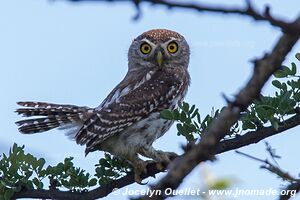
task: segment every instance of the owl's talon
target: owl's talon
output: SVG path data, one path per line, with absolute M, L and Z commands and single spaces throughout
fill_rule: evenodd
M 142 182 L 143 178 L 142 180 L 141 175 L 141 174 L 136 173 L 135 172 L 134 177 L 135 182 L 141 185 L 145 185 L 149 182 L 143 183 Z
M 162 163 L 162 165 L 166 166 L 170 165 L 168 164 L 171 163 L 174 158 L 178 157 L 178 155 L 177 154 L 173 152 L 169 152 L 157 151 L 157 155 L 158 161 Z
M 177 157 L 180 156 L 174 152 L 165 152 L 170 160 L 172 161 L 173 160 Z
M 154 162 L 152 161 L 144 161 L 140 160 L 139 162 L 134 165 L 134 174 L 135 172 L 134 176 L 135 182 L 137 182 L 139 184 L 144 185 L 148 183 L 142 183 L 143 178 L 142 180 L 141 175 L 143 174 L 147 174 L 147 166 L 150 162 Z
M 161 171 L 166 168 L 166 165 L 164 164 L 165 163 L 160 162 L 156 163 L 156 168 Z

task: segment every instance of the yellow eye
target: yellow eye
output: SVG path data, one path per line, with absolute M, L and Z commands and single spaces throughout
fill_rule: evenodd
M 167 50 L 171 53 L 176 53 L 178 49 L 178 46 L 176 42 L 170 42 L 167 47 Z
M 151 46 L 147 43 L 143 43 L 140 47 L 140 51 L 144 54 L 149 54 L 151 51 Z

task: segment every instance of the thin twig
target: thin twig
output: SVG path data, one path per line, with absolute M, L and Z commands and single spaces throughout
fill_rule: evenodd
M 285 172 L 277 166 L 276 166 L 270 162 L 266 159 L 261 159 L 251 155 L 244 153 L 240 151 L 236 150 L 235 152 L 239 154 L 249 158 L 256 161 L 263 163 L 265 164 L 260 167 L 264 169 L 265 169 L 275 174 L 280 177 L 284 180 L 286 180 L 290 182 L 300 181 L 300 179 L 295 178 L 292 176 L 287 172 Z
M 67 0 L 65 1 L 77 2 L 75 3 L 82 2 L 124 2 L 132 2 L 136 8 L 137 12 L 133 19 L 135 20 L 139 19 L 141 15 L 141 11 L 140 6 L 143 3 L 150 3 L 153 5 L 160 5 L 165 6 L 169 9 L 176 8 L 189 10 L 193 10 L 201 13 L 204 12 L 216 13 L 225 14 L 235 14 L 243 16 L 247 16 L 257 21 L 262 21 L 269 22 L 272 26 L 279 27 L 282 31 L 287 33 L 300 35 L 300 27 L 293 22 L 286 22 L 285 20 L 272 16 L 271 12 L 271 8 L 268 6 L 265 7 L 264 12 L 260 13 L 253 5 L 250 0 L 245 1 L 246 3 L 244 7 L 234 7 L 222 6 L 210 5 L 203 3 L 199 3 L 182 1 L 160 0 Z

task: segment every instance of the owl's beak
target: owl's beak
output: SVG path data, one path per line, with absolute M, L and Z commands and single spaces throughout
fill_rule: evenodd
M 158 51 L 156 58 L 158 65 L 161 66 L 163 62 L 163 55 L 161 51 Z

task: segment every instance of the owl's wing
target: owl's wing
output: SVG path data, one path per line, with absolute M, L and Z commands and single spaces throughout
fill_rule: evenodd
M 159 112 L 170 107 L 174 103 L 173 99 L 180 95 L 184 96 L 183 91 L 186 83 L 178 79 L 177 81 L 173 76 L 153 74 L 152 78 L 139 85 L 138 87 L 131 89 L 128 85 L 129 92 L 125 95 L 118 98 L 113 102 L 106 106 L 98 110 L 87 120 L 85 122 L 83 126 L 75 136 L 77 143 L 82 145 L 86 144 L 86 154 L 94 150 L 96 145 L 102 142 L 106 139 L 125 130 L 127 128 L 154 112 Z

